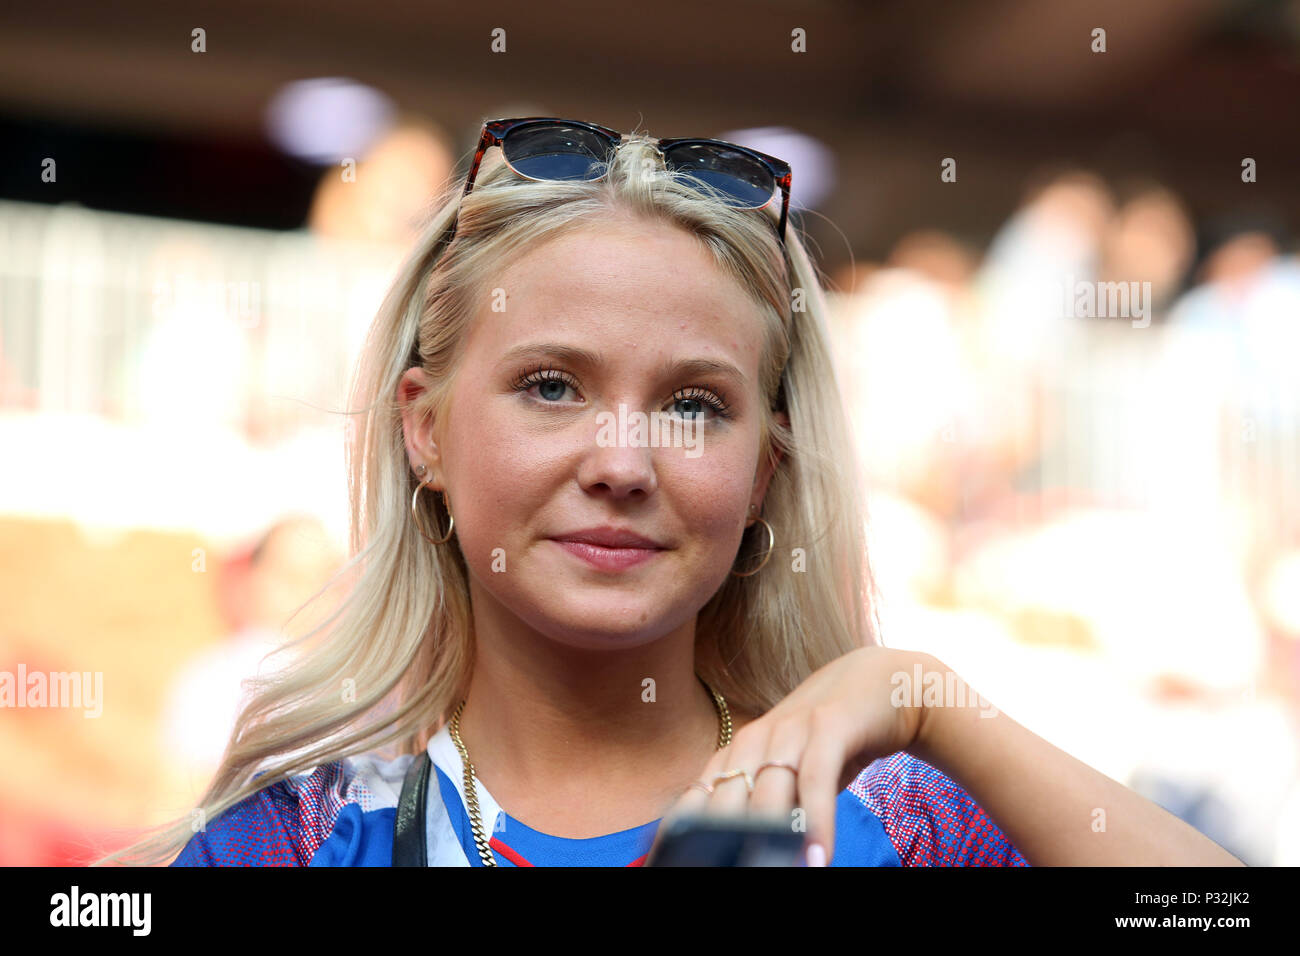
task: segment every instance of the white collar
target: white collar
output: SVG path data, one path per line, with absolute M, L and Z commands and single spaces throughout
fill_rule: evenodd
M 469 866 L 469 861 L 452 825 L 435 773 L 430 780 L 430 793 L 427 798 L 428 861 L 430 866 Z M 464 763 L 451 737 L 449 724 L 445 724 L 428 742 L 427 751 L 434 766 L 446 774 L 455 787 L 467 817 L 468 811 L 464 783 Z M 481 818 L 485 827 L 491 827 L 487 835 L 489 839 L 496 826 L 503 821 L 503 811 L 475 775 L 473 781 Z

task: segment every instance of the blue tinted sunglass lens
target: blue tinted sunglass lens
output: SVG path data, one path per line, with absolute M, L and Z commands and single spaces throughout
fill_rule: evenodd
M 603 137 L 589 130 L 570 126 L 543 126 L 539 127 L 522 127 L 511 131 L 506 137 L 503 148 L 507 161 L 520 175 L 539 180 L 591 180 L 600 178 L 607 170 L 609 144 Z
M 777 184 L 765 165 L 753 157 L 739 151 L 709 144 L 684 144 L 665 151 L 665 161 L 670 168 L 700 180 L 725 194 L 734 206 L 746 208 L 762 208 L 772 197 Z

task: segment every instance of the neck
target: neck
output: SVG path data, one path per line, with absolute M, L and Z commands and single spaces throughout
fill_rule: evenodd
M 700 772 L 717 749 L 720 721 L 712 697 L 694 672 L 694 619 L 655 640 L 619 650 L 587 650 L 557 641 L 528 627 L 485 595 L 475 594 L 475 663 L 459 731 L 481 782 L 507 810 L 541 801 L 581 801 L 598 792 L 611 800 L 637 793 L 644 806 L 663 804 L 666 793 L 678 793 Z

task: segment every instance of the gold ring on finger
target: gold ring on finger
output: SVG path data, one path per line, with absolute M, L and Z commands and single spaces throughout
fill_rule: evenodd
M 753 779 L 747 771 L 737 769 L 733 769 L 714 777 L 712 782 L 715 787 L 719 782 L 738 777 L 742 777 L 746 783 L 747 791 L 752 794 L 753 790 Z
M 763 770 L 772 767 L 777 767 L 787 769 L 794 773 L 797 778 L 798 772 L 798 768 L 792 764 L 780 761 L 768 761 L 760 765 L 755 772 L 753 776 L 755 782 Z
M 687 789 L 697 789 L 711 795 L 714 792 L 712 787 L 698 782 L 694 782 L 689 785 Z

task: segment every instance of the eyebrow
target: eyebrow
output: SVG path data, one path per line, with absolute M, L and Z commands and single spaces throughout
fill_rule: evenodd
M 502 362 L 513 362 L 531 358 L 550 357 L 590 367 L 600 366 L 602 360 L 600 354 L 578 346 L 559 343 L 532 343 L 517 346 L 507 351 L 502 358 Z M 744 387 L 748 380 L 742 371 L 731 363 L 712 359 L 697 358 L 683 360 L 673 363 L 665 363 L 664 368 L 667 373 L 698 375 L 718 374 L 732 378 Z

